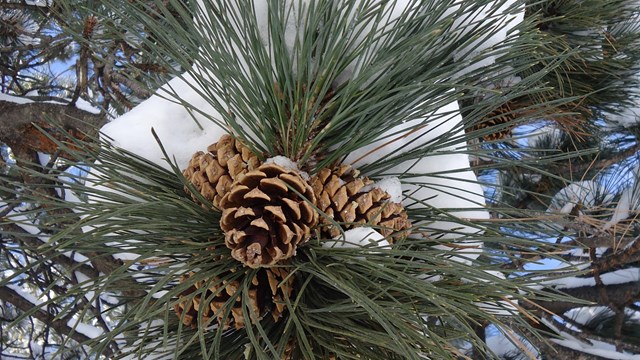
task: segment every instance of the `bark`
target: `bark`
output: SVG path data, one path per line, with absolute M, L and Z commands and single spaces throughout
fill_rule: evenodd
M 33 150 L 51 153 L 51 144 L 44 144 L 42 140 L 47 138 L 40 135 L 40 143 L 34 143 L 33 136 L 39 132 L 32 124 L 48 129 L 58 125 L 68 133 L 66 134 L 57 134 L 52 131 L 51 135 L 61 140 L 64 135 L 73 135 L 80 134 L 93 137 L 98 134 L 98 130 L 106 121 L 106 117 L 102 114 L 94 114 L 71 106 L 59 104 L 38 102 L 23 104 L 0 100 L 0 141 L 12 148 L 17 157 L 30 162 Z
M 585 302 L 590 302 L 593 304 L 601 304 L 601 300 L 600 295 L 595 286 L 585 286 L 576 288 L 560 289 L 562 293 L 578 299 L 577 301 L 559 301 L 561 300 L 547 301 L 534 300 L 530 303 L 526 302 L 519 303 L 524 309 L 536 312 L 539 312 L 541 307 L 555 314 L 560 315 L 573 308 L 588 306 Z M 610 305 L 622 307 L 626 306 L 640 297 L 640 282 L 630 282 L 627 283 L 603 286 L 604 292 L 605 290 L 611 303 L 602 305 Z M 580 299 L 584 302 L 579 302 Z

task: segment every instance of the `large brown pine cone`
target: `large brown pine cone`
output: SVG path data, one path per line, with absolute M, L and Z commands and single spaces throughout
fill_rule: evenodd
M 297 171 L 286 169 L 273 163 L 261 165 L 258 169 L 248 172 L 232 184 L 230 189 L 218 203 L 223 211 L 220 224 L 225 234 L 225 243 L 231 250 L 232 257 L 253 268 L 271 265 L 293 256 L 298 245 L 308 240 L 311 229 L 318 223 L 318 215 L 312 205 L 315 201 L 314 193 L 311 187 L 300 175 Z
M 393 203 L 388 200 L 392 197 L 380 188 L 372 187 L 373 181 L 365 177 L 360 177 L 358 171 L 347 165 L 342 165 L 332 169 L 326 168 L 321 170 L 310 181 L 316 197 L 316 206 L 326 214 L 320 217 L 321 233 L 325 238 L 334 238 L 340 235 L 341 231 L 328 218 L 340 224 L 344 230 L 367 224 L 378 228 L 379 232 L 385 236 L 393 235 L 389 241 L 407 236 L 408 232 L 403 230 L 409 229 L 411 225 L 406 212 L 401 203 Z
M 183 171 L 183 175 L 187 178 L 202 195 L 206 199 L 212 202 L 215 208 L 219 208 L 219 202 L 222 197 L 228 190 L 233 181 L 237 179 L 247 172 L 256 169 L 260 164 L 259 160 L 256 155 L 252 153 L 250 149 L 232 137 L 231 135 L 225 134 L 217 142 L 212 144 L 207 148 L 207 152 L 199 151 L 193 155 L 187 168 Z M 199 202 L 196 197 L 192 195 L 194 201 Z
M 210 282 L 203 280 L 199 281 L 179 295 L 180 302 L 173 307 L 184 325 L 196 328 L 198 323 L 198 312 L 202 310 L 202 326 L 216 316 L 219 325 L 227 329 L 233 319 L 233 324 L 236 329 L 242 329 L 247 322 L 243 314 L 242 301 L 239 291 L 240 285 L 240 280 L 222 281 L 218 276 Z M 249 292 L 250 305 L 254 313 L 259 315 L 257 321 L 269 312 L 276 322 L 281 318 L 286 306 L 285 300 L 291 297 L 294 289 L 294 277 L 290 276 L 287 268 L 277 267 L 261 269 L 252 280 Z M 225 310 L 225 303 L 233 298 L 230 303 L 232 307 L 230 316 L 224 319 Z M 190 295 L 208 284 L 209 288 L 196 295 L 189 301 Z M 219 292 L 211 299 L 209 303 L 200 308 L 201 301 L 208 299 L 216 292 Z M 184 282 L 196 273 L 190 272 L 182 277 L 179 281 Z M 256 319 L 251 319 L 254 324 Z

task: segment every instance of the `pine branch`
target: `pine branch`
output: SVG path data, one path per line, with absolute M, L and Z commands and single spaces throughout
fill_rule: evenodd
M 23 157 L 25 153 L 29 153 L 29 149 L 26 148 L 26 141 L 31 139 L 25 138 L 25 134 L 36 129 L 31 125 L 34 123 L 46 128 L 52 123 L 60 124 L 66 129 L 76 134 L 84 134 L 94 137 L 97 135 L 97 129 L 106 122 L 105 116 L 100 114 L 93 114 L 79 109 L 74 106 L 62 105 L 38 102 L 34 103 L 18 104 L 13 102 L 0 100 L 0 111 L 3 115 L 0 120 L 0 142 L 5 143 L 14 150 L 14 153 L 22 158 L 22 160 L 31 161 L 31 157 Z M 30 135 L 35 137 L 39 131 L 37 130 Z M 43 151 L 50 153 L 50 151 Z
M 524 309 L 536 312 L 540 312 L 542 307 L 546 311 L 556 314 L 562 314 L 569 310 L 580 307 L 586 306 L 585 302 L 589 302 L 593 304 L 600 304 L 601 302 L 600 294 L 596 291 L 595 286 L 584 286 L 573 288 L 563 288 L 555 290 L 572 298 L 578 299 L 578 301 L 562 300 L 544 301 L 546 300 L 530 300 L 531 302 L 524 302 L 520 304 Z M 634 282 L 619 284 L 603 285 L 603 289 L 607 294 L 611 304 L 601 304 L 604 306 L 614 305 L 612 306 L 624 307 L 636 300 L 640 299 L 640 283 Z
M 614 269 L 624 267 L 632 263 L 636 263 L 640 261 L 640 237 L 637 237 L 629 241 L 634 243 L 630 246 L 621 251 L 614 251 L 612 254 L 592 260 L 591 267 L 594 274 L 599 273 L 601 274 Z
M 0 286 L 0 299 L 12 304 L 17 308 L 24 312 L 30 312 L 35 318 L 52 327 L 59 335 L 63 337 L 67 336 L 81 344 L 90 341 L 91 339 L 82 333 L 75 330 L 67 324 L 67 318 L 58 318 L 54 315 L 47 312 L 41 309 L 34 310 L 34 304 L 29 301 L 12 289 L 5 286 Z M 114 354 L 114 348 L 110 346 L 106 347 L 104 352 L 106 355 L 110 355 Z
M 0 228 L 4 236 L 27 248 L 33 249 L 35 250 L 41 248 L 43 242 L 27 232 L 22 228 L 14 223 L 1 223 Z M 52 260 L 71 272 L 74 271 L 78 271 L 90 278 L 99 278 L 99 271 L 89 265 L 77 262 L 66 256 L 57 256 Z M 39 254 L 43 256 L 47 255 L 43 253 Z

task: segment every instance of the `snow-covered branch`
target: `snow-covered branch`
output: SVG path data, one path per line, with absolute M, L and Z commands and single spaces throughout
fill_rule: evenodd
M 0 289 L 0 299 L 12 304 L 21 311 L 31 313 L 33 317 L 50 326 L 59 334 L 63 336 L 67 336 L 79 343 L 87 342 L 92 339 L 90 337 L 78 330 L 78 326 L 75 324 L 71 327 L 68 320 L 59 318 L 54 315 L 41 309 L 33 309 L 38 304 L 34 303 L 35 299 L 29 294 L 23 294 L 13 289 L 3 285 Z M 113 354 L 113 349 L 107 348 L 104 354 Z
M 36 147 L 27 149 L 25 145 L 33 145 L 25 138 L 29 135 L 34 136 L 37 132 L 32 124 L 39 124 L 42 128 L 49 124 L 58 124 L 72 134 L 83 134 L 96 135 L 96 129 L 106 122 L 105 116 L 80 109 L 74 106 L 70 106 L 53 103 L 23 101 L 22 103 L 5 100 L 10 97 L 3 94 L 0 100 L 0 134 L 0 141 L 11 147 L 15 154 L 19 157 L 29 151 L 40 150 Z

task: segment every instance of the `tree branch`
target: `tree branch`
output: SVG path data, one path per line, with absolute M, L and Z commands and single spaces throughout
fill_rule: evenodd
M 634 300 L 640 298 L 640 282 L 629 282 L 629 283 L 610 285 L 606 285 L 602 288 L 607 292 L 611 304 L 601 304 L 605 306 L 612 305 L 624 307 Z M 586 304 L 578 302 L 554 300 L 552 301 L 532 300 L 532 302 L 523 302 L 520 304 L 524 309 L 536 312 L 541 312 L 540 307 L 555 314 L 562 314 L 569 310 L 574 308 L 588 306 Z M 594 304 L 600 304 L 600 296 L 593 285 L 573 288 L 559 289 L 562 293 L 583 301 L 591 302 Z
M 33 311 L 35 305 L 13 290 L 3 285 L 0 289 L 0 299 L 10 303 L 23 312 L 31 312 L 33 317 L 50 326 L 61 336 L 67 336 L 79 343 L 83 343 L 91 340 L 92 339 L 82 333 L 75 331 L 72 327 L 68 326 L 64 319 L 56 319 L 55 316 L 40 309 Z M 106 355 L 111 355 L 113 350 L 106 346 L 105 351 Z
M 5 143 L 12 148 L 17 157 L 30 161 L 30 158 L 23 158 L 34 149 L 27 149 L 27 142 L 26 133 L 34 130 L 33 123 L 37 124 L 42 127 L 50 127 L 49 124 L 59 124 L 65 129 L 80 134 L 84 133 L 92 136 L 96 136 L 99 128 L 107 121 L 103 114 L 94 114 L 72 106 L 38 102 L 23 104 L 0 100 L 0 135 L 0 141 Z M 46 153 L 45 149 L 35 149 Z

